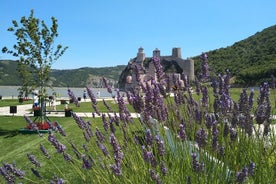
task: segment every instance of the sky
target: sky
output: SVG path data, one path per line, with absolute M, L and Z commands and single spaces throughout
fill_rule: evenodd
M 2 0 L 1 4 L 0 19 L 0 48 L 6 46 L 11 49 L 17 38 L 11 33 L 6 30 L 12 26 L 12 20 L 20 20 L 22 16 L 28 17 L 33 8 L 35 17 L 45 21 L 48 26 L 51 27 L 51 17 L 55 17 L 58 21 L 58 31 L 59 35 L 54 43 L 69 47 L 63 56 L 52 65 L 52 69 L 75 69 L 83 67 L 102 67 L 122 65 L 126 65 L 130 59 L 136 57 L 139 48 L 142 47 L 147 57 L 151 57 L 154 49 L 158 48 L 162 55 L 171 55 L 172 48 L 176 47 L 180 47 L 182 52 L 182 58 L 186 58 L 196 56 L 204 52 L 229 46 L 250 36 L 266 28 L 276 24 L 276 15 L 275 10 L 276 4 L 276 0 L 135 0 L 45 0 L 12 0 L 6 1 Z M 18 59 L 0 52 L 0 60 L 7 59 Z

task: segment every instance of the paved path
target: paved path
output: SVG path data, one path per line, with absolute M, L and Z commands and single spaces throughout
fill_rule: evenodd
M 22 116 L 22 118 L 25 114 L 29 116 L 33 116 L 34 115 L 30 113 L 30 109 L 32 108 L 32 104 L 27 104 L 25 105 L 17 105 L 17 113 L 10 113 L 10 107 L 0 107 L 0 116 Z M 47 116 L 50 117 L 65 117 L 65 113 L 63 112 L 51 112 L 49 115 L 47 112 Z M 90 112 L 75 112 L 78 116 L 83 117 L 92 117 L 92 111 Z M 131 116 L 135 118 L 139 117 L 138 116 L 138 114 L 136 113 L 131 113 Z M 98 117 L 100 116 L 95 116 Z

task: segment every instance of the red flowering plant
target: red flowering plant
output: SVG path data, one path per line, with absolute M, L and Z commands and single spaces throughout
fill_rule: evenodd
M 26 115 L 24 115 L 24 117 L 28 124 L 27 125 L 25 128 L 25 129 L 30 130 L 38 131 L 39 130 L 44 130 L 55 129 L 57 125 L 57 124 L 55 121 L 54 123 L 48 122 L 34 122 Z
M 42 130 L 46 130 L 50 129 L 50 125 L 46 122 L 33 122 L 32 124 L 28 124 L 26 127 L 26 129 L 31 130 L 37 130 L 35 129 Z M 34 124 L 36 125 L 33 125 Z

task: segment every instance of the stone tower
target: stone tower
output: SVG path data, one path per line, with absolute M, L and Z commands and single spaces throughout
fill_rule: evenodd
M 153 52 L 153 57 L 159 57 L 159 59 L 161 55 L 160 54 L 160 50 L 156 48 Z
M 141 46 L 138 50 L 137 57 L 135 62 L 140 63 L 142 63 L 145 59 L 145 55 L 144 50 Z
M 172 51 L 172 57 L 182 58 L 181 53 L 181 48 L 173 48 Z
M 195 80 L 194 69 L 194 60 L 193 60 L 189 58 L 187 58 L 184 62 L 184 68 L 183 66 L 184 72 L 187 76 L 189 78 L 187 79 L 193 81 Z

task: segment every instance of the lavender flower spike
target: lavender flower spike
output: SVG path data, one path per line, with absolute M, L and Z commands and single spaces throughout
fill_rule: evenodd
M 205 130 L 203 129 L 201 129 L 196 132 L 196 137 L 195 139 L 198 144 L 199 148 L 202 148 L 206 146 L 207 142 L 207 134 Z
M 27 156 L 30 161 L 37 167 L 40 167 L 40 163 L 37 161 L 34 155 L 27 153 Z

